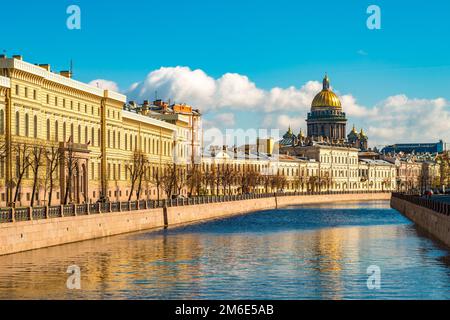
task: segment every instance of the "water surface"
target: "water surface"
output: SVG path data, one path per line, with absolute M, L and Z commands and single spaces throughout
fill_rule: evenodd
M 383 201 L 296 206 L 277 210 L 266 211 L 167 230 L 129 234 L 32 251 L 0 257 L 0 299 L 82 299 L 349 299 L 450 299 L 450 266 L 449 251 L 417 230 L 414 225 Z M 81 270 L 81 290 L 66 289 L 67 269 L 69 265 L 78 265 Z M 367 288 L 367 267 L 375 265 L 381 269 L 381 289 L 372 291 Z

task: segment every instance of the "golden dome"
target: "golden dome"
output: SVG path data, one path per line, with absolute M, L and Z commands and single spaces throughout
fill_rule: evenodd
M 323 90 L 316 95 L 312 102 L 312 107 L 332 107 L 341 108 L 341 103 L 339 99 L 335 93 L 331 91 L 330 87 L 330 83 L 327 74 L 323 80 Z

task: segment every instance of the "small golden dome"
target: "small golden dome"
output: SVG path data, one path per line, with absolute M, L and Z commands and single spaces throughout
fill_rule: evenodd
M 327 74 L 323 80 L 323 90 L 316 95 L 312 102 L 312 107 L 332 107 L 341 108 L 341 103 L 339 99 L 335 93 L 331 91 L 330 86 L 329 79 Z

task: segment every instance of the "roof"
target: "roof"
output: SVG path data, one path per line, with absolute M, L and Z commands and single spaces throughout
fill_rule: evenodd
M 61 75 L 47 70 L 37 65 L 32 64 L 18 59 L 10 58 L 0 58 L 0 68 L 15 69 L 23 71 L 38 76 L 47 80 L 53 82 L 82 91 L 98 96 L 113 99 L 122 102 L 126 102 L 126 96 L 116 92 L 109 90 L 105 90 Z
M 372 165 L 389 166 L 393 166 L 393 164 L 387 161 L 383 160 L 364 159 L 360 159 L 360 162 L 366 163 Z

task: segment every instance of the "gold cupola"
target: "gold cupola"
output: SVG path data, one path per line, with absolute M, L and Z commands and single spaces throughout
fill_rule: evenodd
M 327 75 L 326 74 L 323 80 L 323 87 L 322 91 L 318 93 L 315 97 L 312 102 L 312 107 L 314 108 L 329 107 L 341 108 L 341 103 L 338 97 L 330 88 L 330 83 L 329 79 Z

